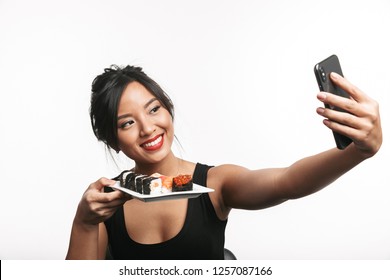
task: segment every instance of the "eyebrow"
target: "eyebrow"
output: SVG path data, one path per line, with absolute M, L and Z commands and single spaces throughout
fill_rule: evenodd
M 159 100 L 155 97 L 151 99 L 144 105 L 144 109 L 145 109 L 151 104 L 155 101 L 157 100 Z M 133 115 L 131 114 L 124 114 L 120 116 L 118 116 L 118 120 L 128 117 L 130 117 Z

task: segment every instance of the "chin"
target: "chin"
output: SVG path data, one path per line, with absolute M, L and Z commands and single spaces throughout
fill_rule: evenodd
M 151 164 L 155 164 L 160 162 L 167 158 L 170 154 L 171 153 L 171 149 L 160 149 L 160 150 L 155 152 L 146 154 L 144 157 L 140 158 L 139 157 L 139 162 L 149 163 Z M 137 161 L 136 159 L 135 161 Z

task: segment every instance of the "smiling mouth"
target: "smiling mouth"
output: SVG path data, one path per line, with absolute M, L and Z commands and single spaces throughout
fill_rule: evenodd
M 163 134 L 157 136 L 156 137 L 145 142 L 141 144 L 141 147 L 149 151 L 153 151 L 158 149 L 162 146 L 163 142 Z

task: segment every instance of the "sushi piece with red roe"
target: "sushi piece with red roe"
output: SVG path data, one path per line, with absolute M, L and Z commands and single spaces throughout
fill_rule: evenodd
M 193 190 L 193 185 L 192 176 L 190 175 L 179 175 L 173 178 L 172 192 L 188 191 Z

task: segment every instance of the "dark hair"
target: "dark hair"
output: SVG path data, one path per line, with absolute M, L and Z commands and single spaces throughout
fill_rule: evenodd
M 174 116 L 174 107 L 170 98 L 156 82 L 144 73 L 141 67 L 130 66 L 120 67 L 116 65 L 113 65 L 109 68 L 104 69 L 104 73 L 97 76 L 92 83 L 92 89 L 90 111 L 90 118 L 93 131 L 98 140 L 104 142 L 106 146 L 118 151 L 117 128 L 117 118 L 119 102 L 122 94 L 128 84 L 135 81 L 141 84 L 154 96 L 159 100 L 164 108 L 168 110 L 173 120 Z

